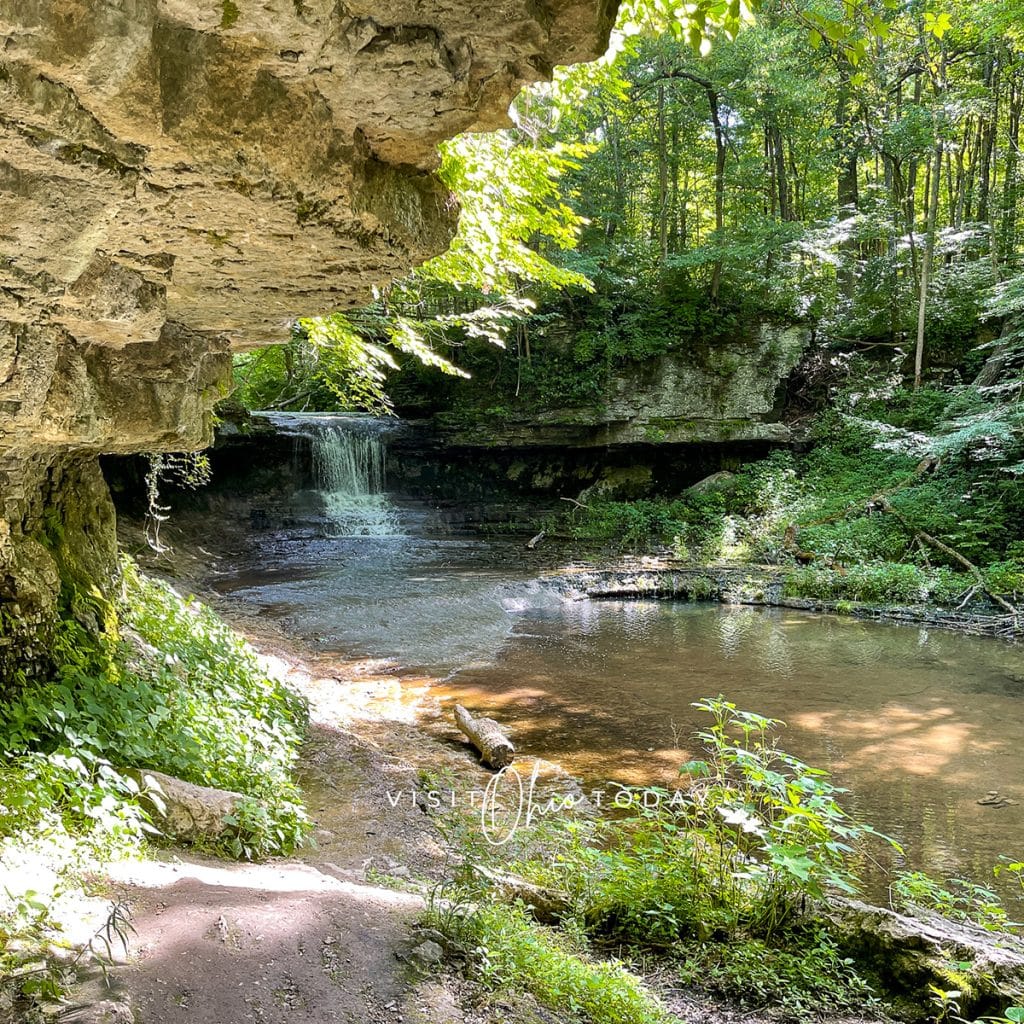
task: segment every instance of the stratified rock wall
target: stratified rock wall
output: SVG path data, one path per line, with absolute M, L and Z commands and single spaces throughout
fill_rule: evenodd
M 503 410 L 500 415 L 479 414 L 468 426 L 456 416 L 437 416 L 443 440 L 452 446 L 471 448 L 612 448 L 638 444 L 665 445 L 783 443 L 792 439 L 790 428 L 779 419 L 778 394 L 810 343 L 810 331 L 804 327 L 760 324 L 738 331 L 735 337 L 701 349 L 681 348 L 650 359 L 615 367 L 608 375 L 601 397 L 584 405 Z
M 371 6 L 329 0 L 0 0 L 0 597 L 17 617 L 19 593 L 44 594 L 53 577 L 37 550 L 40 503 L 61 506 L 86 462 L 100 453 L 186 449 L 209 439 L 210 409 L 229 386 L 230 349 L 282 341 L 293 318 L 361 304 L 377 286 L 446 248 L 457 221 L 457 206 L 434 174 L 437 142 L 465 130 L 498 127 L 519 87 L 549 74 L 553 64 L 592 59 L 606 46 L 616 0 L 504 0 L 486 5 L 460 0 L 383 0 Z

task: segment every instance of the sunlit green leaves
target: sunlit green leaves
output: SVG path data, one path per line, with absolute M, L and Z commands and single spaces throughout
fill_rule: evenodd
M 441 177 L 461 202 L 460 228 L 448 252 L 426 263 L 417 274 L 457 289 L 471 288 L 485 295 L 514 293 L 527 282 L 550 287 L 587 286 L 582 275 L 563 269 L 545 258 L 540 248 L 568 249 L 575 243 L 582 221 L 562 196 L 558 180 L 588 152 L 588 147 L 579 143 L 556 142 L 546 144 L 533 141 L 523 130 L 463 135 L 442 146 Z
M 949 13 L 944 11 L 940 12 L 935 12 L 929 11 L 924 13 L 924 30 L 932 35 L 937 39 L 941 40 L 946 33 L 952 26 L 952 21 Z

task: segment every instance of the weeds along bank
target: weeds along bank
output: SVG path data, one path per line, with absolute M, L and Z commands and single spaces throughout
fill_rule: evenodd
M 548 811 L 527 827 L 502 830 L 517 814 L 514 798 L 494 805 L 502 845 L 482 840 L 477 823 L 457 810 L 447 816 L 450 839 L 463 853 L 462 869 L 431 901 L 428 918 L 468 975 L 492 993 L 527 991 L 547 1009 L 596 1024 L 652 1024 L 681 1019 L 720 1019 L 723 1005 L 749 1019 L 786 1021 L 843 1020 L 961 1021 L 978 1019 L 1007 1022 L 1023 1020 L 1024 947 L 1014 935 L 1019 901 L 1004 907 L 988 887 L 959 880 L 941 884 L 918 873 L 897 875 L 892 883 L 894 909 L 928 917 L 926 926 L 899 914 L 843 901 L 858 890 L 857 868 L 878 844 L 895 844 L 843 809 L 843 794 L 821 773 L 780 750 L 777 723 L 716 697 L 695 705 L 710 716 L 708 727 L 699 733 L 705 756 L 681 766 L 682 791 L 659 790 L 644 812 L 617 821 Z M 1024 864 L 1008 859 L 997 868 L 1020 883 Z
M 159 836 L 162 794 L 131 769 L 152 769 L 201 786 L 229 790 L 241 796 L 225 829 L 207 841 L 208 852 L 250 859 L 291 852 L 308 834 L 309 825 L 293 772 L 307 717 L 302 699 L 263 672 L 254 651 L 207 607 L 146 576 L 126 560 L 115 603 L 105 609 L 106 632 L 98 637 L 68 616 L 53 639 L 54 672 L 44 680 L 6 679 L 0 710 L 0 878 L 0 1013 L 60 993 L 68 963 L 104 957 L 103 923 L 93 944 L 62 949 L 71 940 L 62 930 L 62 916 L 82 893 L 83 879 L 106 860 L 138 854 Z
M 872 387 L 868 380 L 861 389 L 850 389 L 838 407 L 819 416 L 812 428 L 808 451 L 781 450 L 674 496 L 625 501 L 595 498 L 573 505 L 545 524 L 549 533 L 588 547 L 642 553 L 668 549 L 679 560 L 698 563 L 729 561 L 782 567 L 785 596 L 890 604 L 931 604 L 941 607 L 988 607 L 1000 613 L 1012 612 L 1024 587 L 1024 487 L 1019 478 L 1019 435 L 966 389 L 923 389 L 916 392 L 896 387 Z

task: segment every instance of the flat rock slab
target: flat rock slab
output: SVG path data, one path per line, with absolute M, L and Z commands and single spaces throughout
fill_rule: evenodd
M 197 785 L 157 771 L 131 768 L 124 772 L 140 786 L 155 823 L 166 835 L 188 842 L 219 837 L 229 828 L 226 819 L 237 812 L 244 798 L 242 794 L 217 788 Z

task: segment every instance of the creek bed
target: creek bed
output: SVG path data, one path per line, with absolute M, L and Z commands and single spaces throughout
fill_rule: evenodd
M 674 600 L 569 600 L 556 584 L 538 578 L 540 565 L 527 563 L 520 547 L 451 536 L 428 536 L 406 516 L 407 531 L 394 536 L 337 538 L 280 536 L 262 541 L 258 564 L 240 565 L 217 588 L 279 619 L 291 633 L 340 656 L 388 659 L 395 669 L 432 674 L 437 695 L 496 718 L 511 729 L 522 757 L 558 761 L 590 790 L 613 784 L 670 784 L 682 763 L 700 754 L 692 736 L 707 720 L 691 704 L 721 693 L 740 707 L 785 720 L 782 749 L 833 773 L 834 782 L 849 789 L 844 806 L 907 847 L 906 866 L 988 882 L 997 857 L 1024 854 L 1024 661 L 1016 645 L 917 626 L 893 625 L 777 608 L 688 603 Z M 997 807 L 977 802 L 993 789 L 1014 803 Z M 865 864 L 877 897 L 882 873 Z

